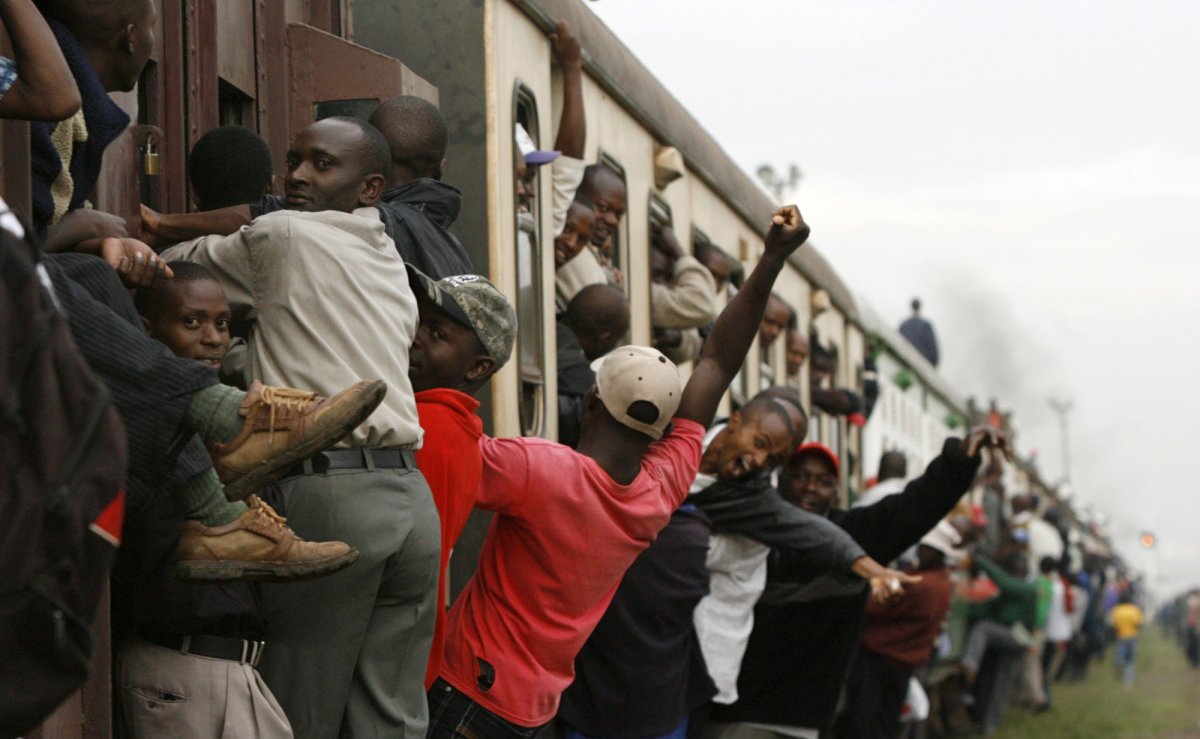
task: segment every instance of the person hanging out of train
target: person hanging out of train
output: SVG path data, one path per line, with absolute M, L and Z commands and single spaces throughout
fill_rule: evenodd
M 813 405 L 825 412 L 834 415 L 846 416 L 851 423 L 860 426 L 865 424 L 862 398 L 854 391 L 836 386 L 836 374 L 838 359 L 834 350 L 825 347 L 814 332 L 810 339 L 809 376 L 810 398 Z
M 48 0 L 43 4 L 48 22 L 82 95 L 82 110 L 62 124 L 35 123 L 31 132 L 34 220 L 49 231 L 43 261 L 75 341 L 86 361 L 107 387 L 125 424 L 128 448 L 127 501 L 131 509 L 171 487 L 188 520 L 213 528 L 235 523 L 247 509 L 240 500 L 263 485 L 275 469 L 293 463 L 299 450 L 333 445 L 377 406 L 384 388 L 357 384 L 329 399 L 290 388 L 268 388 L 248 394 L 219 384 L 213 367 L 178 357 L 146 336 L 126 287 L 153 286 L 172 275 L 147 245 L 127 237 L 123 218 L 80 206 L 98 178 L 104 149 L 130 122 L 106 91 L 133 89 L 149 56 L 156 13 L 152 0 L 114 0 L 105 4 L 73 0 Z M 222 531 L 210 548 L 189 550 L 178 566 L 185 575 L 205 579 L 238 571 L 218 560 L 234 561 L 278 580 L 294 579 L 337 569 L 319 549 L 262 547 L 260 538 L 246 536 L 239 527 Z M 218 480 L 213 458 L 202 449 L 201 438 L 215 445 L 214 456 L 224 472 Z M 266 439 L 293 430 L 285 443 L 268 444 Z M 257 428 L 268 416 L 277 422 L 271 430 Z M 277 398 L 294 395 L 298 399 L 283 405 Z M 59 152 L 55 142 L 75 142 Z M 349 563 L 345 551 L 338 567 Z
M 622 291 L 607 284 L 590 284 L 577 293 L 564 312 L 558 315 L 556 322 L 558 420 L 558 442 L 573 448 L 577 446 L 582 423 L 584 398 L 595 384 L 596 376 L 591 364 L 615 348 L 627 332 L 631 318 L 629 302 Z
M 794 387 L 798 387 L 800 371 L 808 359 L 810 351 L 810 344 L 808 338 L 797 328 L 789 328 L 786 334 L 785 372 L 788 384 Z
M 173 551 L 211 545 L 212 532 L 197 521 L 184 522 L 183 512 L 170 496 L 157 496 L 127 510 L 123 542 L 113 573 L 114 630 L 117 635 L 117 691 L 123 727 L 135 739 L 182 735 L 199 737 L 220 736 L 224 731 L 264 739 L 292 737 L 292 731 L 285 713 L 256 669 L 264 650 L 260 585 L 244 582 L 218 582 L 200 587 L 173 576 Z M 223 289 L 211 273 L 196 263 L 172 262 L 173 279 L 158 287 L 139 289 L 135 300 L 138 312 L 151 337 L 165 344 L 174 354 L 208 364 L 219 363 L 230 343 L 230 306 Z M 350 548 L 345 545 L 316 545 L 297 540 L 280 518 L 254 494 L 238 520 L 226 526 L 240 536 L 257 539 L 263 548 L 300 549 L 319 547 L 334 549 L 323 556 L 336 558 Z
M 656 335 L 655 345 L 677 364 L 693 360 L 698 356 L 703 339 L 699 329 L 710 324 L 716 313 L 716 284 L 714 278 L 699 260 L 684 251 L 671 227 L 651 222 L 651 319 Z
M 192 189 L 193 201 L 198 211 L 210 211 L 260 201 L 270 193 L 274 169 L 271 153 L 268 144 L 257 132 L 243 126 L 228 125 L 207 130 L 195 143 L 188 155 L 188 176 Z
M 816 512 L 791 507 L 771 487 L 770 471 L 785 462 L 801 446 L 808 421 L 794 390 L 769 387 L 732 415 L 728 423 L 710 428 L 706 454 L 690 500 L 711 519 L 713 535 L 707 559 L 711 592 L 696 608 L 695 623 L 708 669 L 718 689 L 713 703 L 727 705 L 737 700 L 738 677 L 754 617 L 754 607 L 767 582 L 767 556 L 775 550 L 807 563 L 814 573 L 852 575 L 868 583 L 871 594 L 882 603 L 899 596 L 912 580 L 906 574 L 881 566 L 851 535 Z M 771 436 L 767 422 L 779 419 L 779 409 L 798 408 L 801 418 L 791 439 L 780 439 L 780 428 Z M 775 406 L 776 416 L 763 415 L 769 400 Z M 768 450 L 767 439 L 775 439 Z
M 406 270 L 376 208 L 393 164 L 387 141 L 377 129 L 359 118 L 334 117 L 315 122 L 294 135 L 287 155 L 286 210 L 265 214 L 234 234 L 205 237 L 167 249 L 163 256 L 199 262 L 215 273 L 232 300 L 253 305 L 257 318 L 248 344 L 250 372 L 269 381 L 305 380 L 323 390 L 359 375 L 385 378 L 389 391 L 376 412 L 352 435 L 350 448 L 329 450 L 281 472 L 279 483 L 290 522 L 301 535 L 320 539 L 333 528 L 362 553 L 356 565 L 329 579 L 264 590 L 264 610 L 271 626 L 261 671 L 287 713 L 297 736 L 423 734 L 427 723 L 424 676 L 435 619 L 440 540 L 437 513 L 428 486 L 412 458 L 422 436 L 408 369 L 409 348 L 417 327 L 417 305 Z
M 768 724 L 786 728 L 788 733 L 813 736 L 828 728 L 833 719 L 841 685 L 860 637 L 868 591 L 862 584 L 814 571 L 812 559 L 778 548 L 768 556 L 766 589 L 754 609 L 753 624 L 736 684 L 737 701 L 730 704 L 715 703 L 710 718 L 714 723 L 710 736 L 736 735 L 740 724 Z M 1011 455 L 1008 438 L 992 429 L 976 428 L 965 439 L 947 438 L 941 455 L 899 495 L 889 496 L 873 506 L 846 511 L 834 507 L 838 489 L 839 460 L 828 447 L 818 443 L 803 444 L 784 466 L 778 484 L 779 493 L 788 503 L 838 524 L 878 561 L 891 561 L 915 543 L 948 514 L 969 487 L 982 457 L 980 450 L 989 446 Z
M 729 256 L 720 248 L 705 239 L 698 239 L 694 241 L 693 249 L 695 258 L 709 271 L 713 278 L 716 293 L 721 293 L 729 280 L 731 272 Z
M 461 192 L 442 181 L 448 137 L 447 122 L 434 104 L 415 96 L 400 96 L 381 103 L 370 116 L 370 123 L 384 135 L 389 147 L 391 164 L 387 173 L 387 186 L 375 204 L 387 234 L 406 263 L 412 264 L 426 274 L 437 277 L 475 273 L 474 268 L 461 242 L 449 230 L 461 210 Z M 257 201 L 200 213 L 162 214 L 142 205 L 142 239 L 157 247 L 213 234 L 231 235 L 260 215 L 288 208 L 286 198 L 268 194 Z M 220 161 L 231 155 L 229 151 L 216 158 Z
M 593 207 L 595 221 L 591 233 L 590 243 L 562 267 L 557 270 L 556 281 L 559 305 L 563 306 L 584 286 L 605 282 L 619 288 L 623 283 L 623 277 L 613 258 L 619 226 L 626 209 L 626 188 L 623 178 L 610 167 L 602 163 L 587 166 L 579 189 L 580 199 Z
M 452 607 L 441 676 L 428 693 L 432 720 L 429 736 L 527 736 L 554 717 L 562 691 L 571 683 L 573 660 L 604 611 L 626 569 L 668 522 L 672 511 L 682 503 L 700 465 L 702 436 L 748 349 L 773 284 L 788 256 L 806 241 L 809 230 L 794 205 L 776 211 L 768 228 L 763 256 L 743 288 L 717 320 L 712 338 L 684 387 L 671 361 L 648 347 L 621 347 L 598 362 L 596 387 L 587 395 L 578 451 L 538 438 L 480 439 L 484 470 L 477 506 L 496 511 L 475 574 Z
M 610 607 L 576 659 L 576 682 L 565 692 L 559 716 L 570 728 L 568 736 L 632 736 L 683 737 L 689 734 L 690 712 L 732 689 L 739 661 L 737 626 L 749 630 L 743 602 L 753 607 L 754 583 L 765 579 L 753 550 L 770 551 L 765 542 L 803 552 L 816 569 L 858 572 L 876 577 L 873 584 L 880 597 L 890 597 L 887 580 L 904 577 L 875 564 L 845 532 L 826 520 L 788 506 L 769 487 L 769 471 L 799 445 L 807 431 L 807 418 L 794 391 L 776 387 L 761 394 L 707 432 L 701 464 L 685 504 L 650 548 L 640 555 L 618 588 Z M 670 590 L 659 580 L 669 573 Z
M 470 274 L 434 280 L 409 266 L 409 275 L 417 297 L 419 322 L 409 355 L 409 372 L 424 438 L 415 460 L 429 484 L 441 524 L 441 554 L 437 592 L 438 613 L 425 679 L 425 689 L 431 687 L 441 669 L 446 623 L 445 608 L 449 557 L 474 507 L 483 467 L 477 444 L 483 433 L 483 421 L 478 415 L 479 401 L 474 397 L 511 356 L 517 329 L 517 316 L 509 300 L 488 279 Z

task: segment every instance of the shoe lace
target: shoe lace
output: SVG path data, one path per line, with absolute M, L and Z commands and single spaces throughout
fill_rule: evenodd
M 270 412 L 269 421 L 268 444 L 273 443 L 273 434 L 275 425 L 277 409 L 285 409 L 298 412 L 302 411 L 319 396 L 314 392 L 309 392 L 292 388 L 269 386 L 260 387 L 259 401 L 268 407 Z
M 256 512 L 258 516 L 264 519 L 269 523 L 274 526 L 281 529 L 289 529 L 286 523 L 287 519 L 279 514 L 275 509 L 256 495 L 252 495 L 246 498 L 246 502 L 248 507 Z

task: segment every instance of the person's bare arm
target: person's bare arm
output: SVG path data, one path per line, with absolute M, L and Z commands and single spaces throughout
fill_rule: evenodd
M 904 594 L 903 586 L 907 584 L 914 584 L 922 582 L 922 577 L 911 575 L 902 571 L 885 567 L 869 556 L 863 556 L 854 562 L 852 566 L 852 572 L 868 582 L 870 588 L 872 600 L 878 603 L 885 603 L 896 599 Z
M 549 35 L 552 45 L 552 52 L 563 73 L 563 105 L 558 132 L 554 147 L 565 156 L 580 159 L 584 159 L 586 140 L 586 127 L 582 88 L 582 53 L 579 41 L 573 34 L 568 24 L 560 20 L 557 24 L 557 31 Z
M 141 209 L 141 240 L 153 247 L 158 248 L 209 235 L 229 235 L 251 222 L 250 205 L 238 205 L 216 210 L 192 213 L 172 214 L 160 214 L 142 204 Z
M 692 420 L 706 427 L 711 423 L 721 398 L 741 366 L 760 325 L 773 285 L 787 258 L 807 240 L 810 230 L 796 206 L 786 206 L 773 213 L 772 223 L 765 240 L 765 249 L 755 268 L 736 295 L 719 315 L 683 392 L 676 417 Z
M 68 212 L 53 226 L 49 230 L 43 245 L 45 251 L 51 253 L 73 251 L 88 253 L 98 253 L 100 240 L 107 238 L 128 238 L 126 221 L 118 216 L 91 208 L 79 208 Z
M 5 118 L 56 121 L 68 118 L 77 112 L 81 104 L 81 98 L 73 77 L 51 30 L 32 0 L 3 0 L 0 4 L 0 17 L 12 42 L 18 77 L 10 89 L 0 100 L 0 117 Z

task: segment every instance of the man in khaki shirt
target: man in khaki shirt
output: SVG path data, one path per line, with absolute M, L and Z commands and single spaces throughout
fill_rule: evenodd
M 328 118 L 298 132 L 287 155 L 286 210 L 267 214 L 229 236 L 211 236 L 172 247 L 163 257 L 199 262 L 215 273 L 233 301 L 251 304 L 257 316 L 249 340 L 248 376 L 325 391 L 345 385 L 347 378 L 379 377 L 390 386 L 383 403 L 351 436 L 353 447 L 320 453 L 287 473 L 280 479 L 289 523 L 306 537 L 319 540 L 332 531 L 360 550 L 360 561 L 334 577 L 264 591 L 264 611 L 271 624 L 261 671 L 287 713 L 297 737 L 424 735 L 428 716 L 423 681 L 435 618 L 440 526 L 429 489 L 413 461 L 412 451 L 420 446 L 421 434 L 408 372 L 408 353 L 417 324 L 417 310 L 406 269 L 373 206 L 381 195 L 391 165 L 388 145 L 377 130 L 356 118 Z

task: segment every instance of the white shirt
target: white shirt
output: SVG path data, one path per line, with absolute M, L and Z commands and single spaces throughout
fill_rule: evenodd
M 737 679 L 753 625 L 754 607 L 765 588 L 769 547 L 742 535 L 712 534 L 705 563 L 710 573 L 710 592 L 698 604 L 694 613 L 694 623 L 709 674 L 719 691 L 713 699 L 716 703 L 731 704 L 737 701 Z M 696 493 L 715 483 L 717 477 L 700 473 L 689 492 Z M 711 441 L 726 425 L 713 426 L 704 438 L 703 449 L 707 450 Z
M 1056 575 L 1052 579 L 1053 592 L 1051 604 L 1044 631 L 1046 642 L 1064 642 L 1070 640 L 1073 632 L 1070 614 L 1067 613 L 1065 603 L 1065 588 L 1062 578 Z

